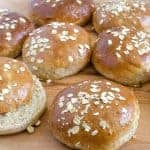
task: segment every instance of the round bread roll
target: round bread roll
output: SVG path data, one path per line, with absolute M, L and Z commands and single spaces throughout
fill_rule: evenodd
M 31 16 L 34 21 L 37 25 L 42 25 L 50 22 L 51 21 L 57 21 L 64 22 L 73 23 L 77 24 L 82 25 L 86 24 L 91 18 L 92 14 L 94 10 L 94 6 L 91 0 L 31 0 Z
M 145 31 L 149 31 L 150 33 L 150 1 L 148 0 L 108 0 L 110 1 L 101 2 L 101 5 L 98 5 L 98 6 L 93 16 L 93 23 L 95 28 L 97 32 L 102 32 L 100 31 L 106 30 L 113 27 L 127 26 L 128 27 L 135 27 L 138 29 L 145 29 Z
M 57 95 L 55 100 L 51 108 L 50 115 L 50 130 L 55 137 L 61 142 L 74 149 L 87 150 L 116 150 L 125 143 L 131 139 L 137 129 L 139 117 L 140 113 L 138 103 L 132 91 L 125 87 L 109 81 L 105 80 L 97 80 L 95 81 L 85 81 L 81 83 L 77 84 L 65 89 Z
M 21 49 L 24 41 L 26 37 L 33 29 L 33 24 L 26 18 L 14 12 L 11 12 L 5 9 L 0 9 L 0 56 L 10 57 L 14 57 L 18 56 L 21 52 Z
M 29 70 L 25 64 L 19 61 L 10 58 L 4 57 L 0 57 L 0 135 L 12 134 L 15 133 L 20 132 L 28 128 L 28 126 L 33 125 L 39 118 L 43 112 L 45 108 L 46 104 L 46 98 L 44 90 L 41 84 L 37 78 L 32 76 L 31 72 Z
M 134 86 L 135 85 L 140 85 L 140 83 L 144 83 L 148 81 L 150 81 L 150 33 L 149 33 L 142 31 L 138 31 L 122 26 L 123 27 L 114 28 L 106 31 L 99 34 L 99 39 L 96 45 L 96 48 L 93 53 L 92 60 L 93 63 L 97 71 L 107 77 L 111 79 L 126 85 Z
M 90 41 L 89 34 L 82 28 L 76 25 L 75 25 L 68 23 L 52 22 L 52 23 L 37 29 L 31 33 L 25 44 L 23 48 L 23 59 L 29 67 L 33 73 L 43 80 L 47 80 L 51 79 L 53 80 L 62 78 L 68 76 L 72 75 L 80 71 L 90 60 L 91 53 L 90 46 Z

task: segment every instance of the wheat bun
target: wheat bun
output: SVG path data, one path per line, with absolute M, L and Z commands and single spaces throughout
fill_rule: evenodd
M 42 80 L 47 80 L 51 79 L 53 80 L 60 79 L 64 77 L 72 75 L 80 71 L 90 61 L 91 52 L 90 47 L 90 41 L 89 34 L 82 28 L 78 26 L 71 23 L 70 23 L 53 22 L 49 24 L 37 29 L 31 33 L 29 37 L 26 41 L 23 48 L 23 59 L 29 67 L 32 72 L 36 75 Z
M 26 18 L 25 17 L 14 12 L 12 12 L 6 9 L 0 9 L 0 45 L 0 56 L 9 57 L 13 57 L 13 58 L 17 56 L 21 53 L 21 49 L 24 41 L 26 37 L 33 29 L 33 24 Z
M 41 84 L 36 77 L 33 77 L 31 73 L 27 67 L 23 62 L 15 60 L 10 58 L 4 57 L 0 57 L 0 110 L 0 135 L 10 134 L 19 132 L 24 130 L 30 125 L 34 124 L 38 120 L 40 116 L 43 112 L 45 108 L 46 103 L 46 99 L 44 90 Z
M 139 117 L 140 112 L 138 103 L 132 91 L 126 87 L 107 80 L 93 80 L 91 81 L 84 81 L 67 88 L 60 92 L 56 97 L 51 107 L 50 116 L 50 130 L 54 137 L 64 144 L 74 149 L 87 150 L 115 150 L 131 139 L 137 129 Z
M 150 32 L 150 1 L 148 0 L 107 0 L 109 1 L 104 0 L 100 2 L 99 3 L 101 4 L 97 4 L 98 2 L 95 0 L 96 2 L 97 6 L 98 5 L 95 12 L 94 11 L 93 19 L 93 23 L 95 28 L 97 32 L 101 32 L 110 28 L 115 27 L 125 26 L 130 27 L 135 27 L 140 30 L 143 29 L 146 31 Z
M 52 0 L 31 0 L 30 5 L 31 9 L 30 13 L 33 20 L 37 25 L 42 25 L 48 23 L 52 21 L 58 21 L 63 22 L 74 23 L 79 25 L 83 25 L 87 23 L 90 19 L 94 10 L 94 6 L 91 0 Z
M 150 33 L 138 30 L 132 29 L 122 26 L 122 27 L 110 29 L 99 34 L 99 39 L 96 45 L 96 47 L 93 53 L 92 60 L 93 63 L 97 71 L 106 77 L 126 85 L 134 86 L 135 85 L 139 85 L 146 82 L 150 81 Z

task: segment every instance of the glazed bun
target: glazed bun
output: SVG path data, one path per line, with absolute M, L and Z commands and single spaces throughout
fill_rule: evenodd
M 91 0 L 31 0 L 31 16 L 34 21 L 37 25 L 42 25 L 48 23 L 52 21 L 58 21 L 63 22 L 74 23 L 79 25 L 83 25 L 87 23 L 90 19 L 92 17 L 93 9 L 94 11 L 94 6 Z
M 84 67 L 85 67 L 90 60 L 91 53 L 90 46 L 90 41 L 89 34 L 82 28 L 76 25 L 75 25 L 68 23 L 53 22 L 47 25 L 37 29 L 31 33 L 28 39 L 27 39 L 23 48 L 23 59 L 29 67 L 33 73 L 33 74 L 37 75 L 40 79 L 45 80 L 51 79 L 53 80 L 62 78 L 68 76 L 72 75 L 78 72 Z
M 45 108 L 46 103 L 46 99 L 44 90 L 41 84 L 36 77 L 33 77 L 31 73 L 27 67 L 24 63 L 13 59 L 4 57 L 0 57 L 0 135 L 10 134 L 15 133 L 22 131 L 26 129 L 37 121 L 43 112 Z
M 116 150 L 125 143 L 131 139 L 137 129 L 139 117 L 140 113 L 138 103 L 132 91 L 125 87 L 109 81 L 105 80 L 97 80 L 95 81 L 85 81 L 81 83 L 73 85 L 70 87 L 65 89 L 57 95 L 51 107 L 50 120 L 50 130 L 55 137 L 61 142 L 74 149 L 87 150 Z
M 126 85 L 131 85 L 129 86 L 137 85 L 150 81 L 150 33 L 149 33 L 142 31 L 137 31 L 134 29 L 130 29 L 126 27 L 122 26 L 122 27 L 110 29 L 99 34 L 99 39 L 96 45 L 96 47 L 93 53 L 92 60 L 93 63 L 97 71 L 102 74 L 106 77 Z
M 149 31 L 150 33 L 150 4 L 149 0 L 107 0 L 109 1 L 100 2 L 93 16 L 93 23 L 95 28 L 97 32 L 102 32 L 100 31 L 106 30 L 113 27 L 127 26 L 128 27 L 135 27 L 138 29 L 145 29 L 145 31 Z
M 0 56 L 10 57 L 14 57 L 13 58 L 17 56 L 21 53 L 21 49 L 24 41 L 26 37 L 33 29 L 33 24 L 26 18 L 14 12 L 11 12 L 5 9 L 0 9 L 0 45 Z

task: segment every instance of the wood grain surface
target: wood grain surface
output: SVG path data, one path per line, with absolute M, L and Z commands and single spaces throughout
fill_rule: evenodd
M 47 105 L 48 106 L 47 110 L 41 119 L 41 126 L 35 129 L 35 133 L 31 135 L 27 134 L 29 133 L 24 132 L 20 134 L 9 136 L 1 136 L 0 139 L 0 150 L 68 150 L 68 148 L 61 144 L 52 137 L 49 131 L 48 122 L 48 110 L 57 93 L 64 88 L 72 84 L 80 81 L 92 79 L 103 78 L 103 77 L 96 73 L 96 72 L 90 64 L 88 67 L 78 74 L 71 77 L 66 78 L 62 80 L 56 81 L 56 82 L 49 85 L 43 84 L 47 92 L 47 98 L 48 102 Z M 134 88 L 135 93 L 139 101 L 141 110 L 141 116 L 138 130 L 137 131 L 135 138 L 121 148 L 121 150 L 150 150 L 150 83 L 148 83 L 139 88 Z M 28 8 L 28 0 L 0 0 L 0 8 L 8 8 L 12 10 L 16 11 L 24 15 L 28 16 L 29 9 Z

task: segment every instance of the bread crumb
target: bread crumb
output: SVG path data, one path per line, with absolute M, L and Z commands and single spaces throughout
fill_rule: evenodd
M 34 133 L 34 127 L 30 125 L 30 126 L 27 127 L 27 132 L 30 134 Z
M 40 126 L 41 122 L 39 119 L 34 125 L 37 127 Z

